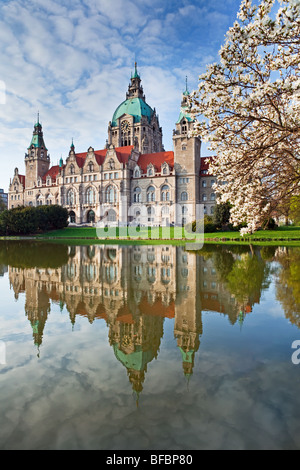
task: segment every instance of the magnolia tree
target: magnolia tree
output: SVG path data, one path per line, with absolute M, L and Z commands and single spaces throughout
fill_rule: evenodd
M 217 176 L 216 190 L 219 195 L 218 202 L 229 202 L 234 205 L 231 210 L 231 222 L 236 225 L 245 220 L 248 226 L 241 233 L 251 233 L 273 214 L 284 199 L 300 194 L 300 159 L 299 155 L 300 135 L 300 0 L 280 0 L 281 5 L 275 7 L 275 0 L 261 0 L 260 5 L 253 5 L 250 0 L 243 0 L 236 21 L 227 33 L 225 43 L 219 52 L 221 62 L 210 65 L 205 73 L 199 77 L 200 82 L 198 90 L 191 94 L 190 101 L 192 113 L 197 119 L 194 132 L 204 140 L 210 143 L 209 147 L 215 154 L 215 159 L 210 165 L 210 173 Z

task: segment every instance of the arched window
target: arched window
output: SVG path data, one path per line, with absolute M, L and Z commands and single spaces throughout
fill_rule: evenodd
M 95 202 L 95 193 L 94 189 L 90 187 L 90 188 L 87 189 L 86 194 L 86 203 L 89 204 L 94 204 Z
M 75 223 L 76 219 L 76 215 L 75 215 L 74 211 L 70 211 L 69 213 L 69 217 L 70 223 Z
M 94 170 L 94 165 L 91 161 L 88 165 L 88 170 L 89 172 L 93 172 Z
M 153 186 L 149 186 L 147 190 L 147 202 L 151 202 L 155 201 L 155 188 Z
M 110 222 L 115 222 L 117 219 L 116 212 L 112 209 L 111 208 L 108 212 L 107 216 L 107 220 Z
M 75 168 L 73 164 L 70 166 L 70 174 L 74 174 L 75 172 Z
M 186 193 L 185 191 L 181 193 L 181 201 L 186 201 L 188 200 L 188 196 L 187 191 Z
M 210 198 L 211 201 L 215 201 L 215 193 L 211 193 Z
M 110 185 L 106 188 L 105 195 L 105 202 L 108 203 L 113 204 L 117 202 L 117 193 L 115 187 L 111 185 Z
M 75 203 L 75 194 L 73 189 L 70 189 L 67 194 L 67 205 L 74 205 Z
M 164 165 L 162 173 L 165 175 L 168 174 L 168 168 L 169 167 L 165 166 Z
M 168 185 L 163 185 L 161 189 L 161 201 L 169 201 L 170 199 L 170 189 Z
M 149 206 L 147 209 L 148 221 L 150 222 L 154 221 L 155 211 L 154 207 L 153 206 Z
M 96 221 L 95 220 L 95 214 L 93 210 L 89 210 L 91 211 L 88 211 L 87 216 L 87 221 L 88 223 Z
M 137 186 L 134 190 L 134 193 L 133 198 L 134 202 L 141 202 L 141 189 L 138 187 Z
M 134 177 L 138 178 L 140 176 L 140 172 L 137 168 L 134 173 Z
M 202 194 L 202 201 L 207 201 L 207 195 L 206 194 Z

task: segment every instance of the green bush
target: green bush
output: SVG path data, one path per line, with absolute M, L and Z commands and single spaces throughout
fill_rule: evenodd
M 203 223 L 204 221 L 204 232 L 207 233 L 215 232 L 217 229 L 217 225 L 213 223 L 213 219 L 211 216 L 205 215 L 204 218 Z M 195 232 L 196 230 L 196 226 L 197 222 L 196 220 L 191 223 L 190 223 L 185 226 L 185 230 L 188 232 Z
M 51 206 L 26 207 L 22 206 L 4 211 L 0 215 L 0 235 L 25 235 L 34 234 L 51 230 L 65 228 L 68 224 L 68 210 L 58 205 L 49 205 Z
M 225 202 L 227 203 L 220 203 L 215 205 L 213 216 L 213 223 L 221 228 L 223 226 L 225 226 L 229 224 L 230 214 L 230 210 L 232 206 L 229 202 Z

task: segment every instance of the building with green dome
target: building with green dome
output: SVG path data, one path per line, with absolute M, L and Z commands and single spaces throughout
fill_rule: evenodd
M 155 108 L 153 109 L 147 104 L 141 83 L 141 78 L 137 71 L 137 66 L 135 62 L 135 70 L 131 77 L 131 79 L 126 96 L 126 100 L 121 103 L 116 109 L 113 115 L 112 120 L 109 124 L 108 129 L 108 143 L 112 144 L 116 147 L 121 147 L 134 144 L 136 141 L 140 150 L 143 154 L 162 152 L 164 150 L 162 140 L 162 128 L 160 127 L 158 117 L 156 113 Z
M 25 174 L 20 174 L 17 167 L 10 182 L 8 197 L 8 207 L 13 208 L 21 205 L 30 206 L 58 204 L 68 209 L 71 225 L 96 224 L 100 226 L 126 225 L 130 224 L 167 226 L 172 225 L 183 225 L 198 218 L 197 209 L 203 204 L 204 213 L 211 215 L 215 204 L 215 195 L 213 189 L 214 177 L 208 174 L 208 166 L 207 159 L 201 157 L 201 139 L 193 134 L 194 120 L 190 113 L 189 92 L 186 84 L 178 111 L 178 116 L 173 133 L 173 150 L 165 150 L 163 144 L 163 134 L 155 108 L 147 104 L 136 62 L 124 101 L 117 106 L 109 123 L 106 145 L 103 149 L 96 150 L 91 146 L 84 152 L 77 152 L 73 139 L 67 155 L 57 159 L 57 165 L 51 166 L 49 153 L 44 141 L 43 130 L 39 118 L 35 124 L 30 144 L 25 155 Z

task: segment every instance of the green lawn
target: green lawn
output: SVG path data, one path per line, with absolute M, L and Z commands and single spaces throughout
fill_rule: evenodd
M 127 233 L 121 232 L 116 228 L 104 229 L 97 229 L 93 227 L 69 227 L 65 229 L 49 232 L 39 236 L 36 238 L 43 239 L 47 238 L 58 239 L 68 239 L 105 240 L 115 241 L 122 240 L 159 243 L 163 240 L 166 241 L 185 241 L 184 232 L 181 227 L 170 227 L 170 231 L 158 227 L 152 228 L 141 228 L 140 230 L 132 229 L 129 238 Z M 237 232 L 223 232 L 205 233 L 205 242 L 241 242 L 246 243 L 258 241 L 293 241 L 300 242 L 300 227 L 284 226 L 274 230 L 258 231 L 251 235 L 247 235 L 243 237 Z

